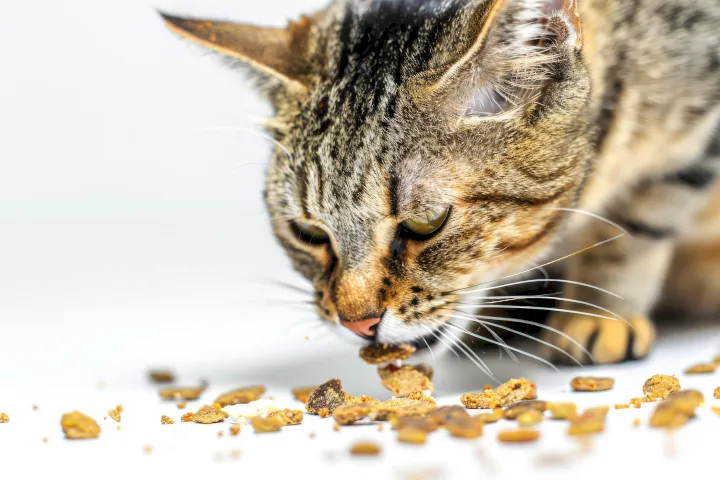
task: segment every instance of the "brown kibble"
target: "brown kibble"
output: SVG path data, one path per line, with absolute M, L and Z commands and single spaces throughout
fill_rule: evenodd
M 194 413 L 190 412 L 187 413 L 181 416 L 181 421 L 184 422 L 192 422 L 194 418 Z
M 358 442 L 353 445 L 350 450 L 352 455 L 377 455 L 381 453 L 381 448 L 376 444 L 372 442 Z
M 673 402 L 668 402 L 666 401 L 658 404 L 650 418 L 649 426 L 656 428 L 676 428 L 685 425 L 690 418 L 686 412 L 676 408 Z
M 362 347 L 360 351 L 360 357 L 369 364 L 380 364 L 392 361 L 393 360 L 401 360 L 409 358 L 416 349 L 410 345 L 395 345 L 373 344 Z
M 162 399 L 171 400 L 197 400 L 204 391 L 206 386 L 200 387 L 189 387 L 173 388 L 165 389 L 160 391 L 160 395 Z
M 393 395 L 400 397 L 407 397 L 413 393 L 427 391 L 425 390 L 434 391 L 434 386 L 425 375 L 411 367 L 403 367 L 386 376 L 382 381 L 382 385 L 393 393 Z
M 174 424 L 174 420 L 168 416 L 162 415 L 161 418 L 161 424 Z
M 286 425 L 286 421 L 283 415 L 276 415 L 272 416 L 268 416 L 264 418 L 261 416 L 256 416 L 251 418 L 251 424 L 256 434 L 257 433 L 266 433 L 275 432 L 279 431 L 282 427 Z
M 475 418 L 484 423 L 495 423 L 499 421 L 502 417 L 495 412 L 494 411 L 490 413 L 481 413 L 473 416 L 473 418 Z
M 643 392 L 652 400 L 665 399 L 672 393 L 680 389 L 680 385 L 678 380 L 675 376 L 661 375 L 654 375 L 646 381 L 643 387 Z
M 345 394 L 345 405 L 352 405 L 359 404 L 372 405 L 380 403 L 378 400 L 373 398 L 366 395 L 363 395 L 359 397 L 348 394 Z
M 262 386 L 251 386 L 247 387 L 242 387 L 226 393 L 219 396 L 215 401 L 221 408 L 229 405 L 246 404 L 259 399 L 266 391 L 266 387 Z
M 108 411 L 108 415 L 115 421 L 119 423 L 120 421 L 121 423 L 121 414 L 123 410 L 123 408 L 121 405 L 117 405 L 115 409 L 112 409 Z
M 229 427 L 229 434 L 232 436 L 236 436 L 240 434 L 241 430 L 241 425 L 237 424 L 234 424 Z
M 438 425 L 444 425 L 452 419 L 459 418 L 467 418 L 470 416 L 464 407 L 459 405 L 452 405 L 448 406 L 443 406 L 436 409 L 429 414 L 427 418 L 431 421 Z
M 348 425 L 354 423 L 367 417 L 371 410 L 370 406 L 363 404 L 345 404 L 335 409 L 332 415 L 338 425 Z
M 300 387 L 292 389 L 292 393 L 294 397 L 299 401 L 305 404 L 308 400 L 310 393 L 318 387 L 314 386 L 307 386 L 305 387 Z
M 9 416 L 5 413 L 0 413 L 0 423 L 8 423 L 9 421 Z
M 720 399 L 720 386 L 719 386 L 714 389 L 714 398 L 716 399 Z
M 570 419 L 570 425 L 568 431 L 568 435 L 574 436 L 598 433 L 604 431 L 605 419 L 609 410 L 609 407 L 594 407 L 586 410 L 581 414 Z
M 186 408 L 187 404 L 187 402 L 183 401 L 176 403 L 178 409 L 182 409 Z
M 435 431 L 439 428 L 438 424 L 428 417 L 412 417 L 404 416 L 400 417 L 396 416 L 391 416 L 389 419 L 393 430 L 409 429 L 422 430 L 427 432 L 431 432 Z
M 680 390 L 668 396 L 667 400 L 672 402 L 677 406 L 684 409 L 689 412 L 694 412 L 695 408 L 703 406 L 705 402 L 703 394 L 697 390 Z
M 460 400 L 466 408 L 477 409 L 477 408 L 486 409 L 505 406 L 525 399 L 536 395 L 536 388 L 534 383 L 522 378 L 517 379 L 513 379 L 501 385 L 494 391 L 488 389 L 481 393 L 472 393 L 462 395 Z
M 333 431 L 338 432 L 340 431 L 340 426 L 336 423 L 337 424 L 333 424 Z
M 205 405 L 192 415 L 192 421 L 196 423 L 206 424 L 219 423 L 230 416 L 224 411 L 208 405 Z
M 541 413 L 545 412 L 547 409 L 547 402 L 539 400 L 525 400 L 523 401 L 517 402 L 506 407 L 502 411 L 502 418 L 509 419 L 515 419 L 520 415 L 528 411 L 535 411 Z
M 303 417 L 303 412 L 299 410 L 285 409 L 271 412 L 266 415 L 269 417 L 279 415 L 283 417 L 286 425 L 298 425 L 302 423 Z
M 505 443 L 527 443 L 537 441 L 540 436 L 540 432 L 536 430 L 526 429 L 520 429 L 516 430 L 504 430 L 499 432 L 497 436 L 498 441 Z
M 703 364 L 697 364 L 687 368 L 684 372 L 686 374 L 699 374 L 714 373 L 718 366 L 714 363 L 705 363 Z
M 156 370 L 151 372 L 150 370 L 149 375 L 152 382 L 160 384 L 165 383 L 170 383 L 175 381 L 175 376 L 172 371 L 166 370 Z
M 426 441 L 428 433 L 426 430 L 419 429 L 410 427 L 400 428 L 398 431 L 398 441 L 402 443 L 420 444 L 424 444 Z
M 628 404 L 615 404 L 614 407 L 614 409 L 629 409 L 630 407 L 630 405 Z
M 558 419 L 562 420 L 574 418 L 577 414 L 577 408 L 576 404 L 567 402 L 563 403 L 553 403 L 551 402 L 547 404 L 547 409 L 550 411 L 552 419 Z
M 310 393 L 306 405 L 306 409 L 309 413 L 316 414 L 320 414 L 323 409 L 327 412 L 325 416 L 329 416 L 336 408 L 345 403 L 345 393 L 343 390 L 341 381 L 338 379 L 331 379 L 318 387 Z
M 64 414 L 61 421 L 61 425 L 66 438 L 71 439 L 84 439 L 97 438 L 101 431 L 99 425 L 92 418 L 77 411 Z
M 572 379 L 570 384 L 573 390 L 578 391 L 606 391 L 614 387 L 615 380 L 611 378 L 601 377 L 576 377 Z
M 715 413 L 719 415 L 720 415 L 720 407 L 713 406 L 712 408 L 711 406 L 711 410 Z
M 484 422 L 480 419 L 476 417 L 467 417 L 465 418 L 452 418 L 444 425 L 447 430 L 453 437 L 471 439 L 480 437 L 483 433 Z
M 437 406 L 434 399 L 420 395 L 410 395 L 412 396 L 401 398 L 393 398 L 372 406 L 371 411 L 368 416 L 372 421 L 385 421 L 391 416 L 424 416 L 436 410 Z
M 530 427 L 534 426 L 543 421 L 544 417 L 542 413 L 536 410 L 528 410 L 518 415 L 517 420 L 521 427 Z

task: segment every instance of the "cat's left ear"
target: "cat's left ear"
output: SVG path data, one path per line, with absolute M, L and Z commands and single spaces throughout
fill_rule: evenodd
M 288 91 L 301 93 L 309 88 L 313 78 L 310 71 L 308 57 L 312 41 L 312 29 L 322 14 L 302 18 L 297 22 L 290 22 L 286 28 L 269 28 L 223 21 L 183 18 L 169 15 L 159 12 L 168 27 L 173 31 L 193 42 L 235 59 L 261 77 L 263 87 L 271 89 L 278 87 Z

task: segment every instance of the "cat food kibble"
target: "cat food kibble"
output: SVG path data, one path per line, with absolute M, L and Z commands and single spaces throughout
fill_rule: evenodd
M 298 425 L 302 423 L 303 419 L 303 412 L 299 410 L 283 409 L 285 410 L 278 410 L 270 412 L 266 415 L 269 417 L 276 416 L 276 415 L 281 416 L 285 420 L 285 424 L 290 426 L 293 425 Z
M 697 364 L 687 368 L 684 372 L 686 374 L 702 374 L 713 373 L 717 370 L 717 365 L 713 363 L 705 363 L 701 364 Z
M 292 393 L 295 398 L 299 401 L 305 404 L 308 400 L 310 393 L 318 387 L 316 386 L 307 386 L 305 387 L 300 387 L 292 389 Z
M 374 421 L 386 421 L 391 415 L 399 416 L 424 416 L 432 412 L 438 408 L 434 400 L 421 394 L 414 394 L 407 397 L 399 398 L 393 398 L 377 404 L 372 407 L 369 418 Z
M 672 393 L 680 389 L 680 385 L 678 380 L 676 377 L 667 375 L 654 375 L 646 381 L 643 387 L 643 391 L 647 396 L 651 400 L 665 399 Z
M 543 414 L 536 410 L 528 410 L 517 416 L 518 424 L 523 427 L 531 427 L 536 425 L 542 422 L 544 418 Z
M 332 415 L 336 422 L 340 425 L 348 425 L 354 423 L 367 417 L 371 410 L 371 406 L 360 403 L 356 404 L 347 404 L 337 407 L 334 411 Z
M 714 393 L 714 398 L 716 399 L 720 399 L 720 386 L 719 386 L 715 388 Z
M 526 429 L 520 429 L 516 430 L 503 430 L 498 433 L 497 438 L 500 442 L 507 443 L 527 443 L 536 441 L 540 436 L 540 432 L 536 430 Z
M 368 363 L 371 364 L 380 364 L 389 362 L 395 360 L 403 360 L 409 358 L 415 351 L 415 347 L 408 345 L 395 345 L 373 344 L 361 348 L 360 353 L 360 357 Z
M 310 393 L 306 405 L 306 410 L 310 413 L 320 415 L 321 410 L 325 410 L 327 416 L 333 413 L 336 408 L 345 403 L 345 393 L 343 390 L 341 381 L 338 379 L 331 379 L 318 387 Z
M 547 409 L 547 402 L 539 400 L 527 400 L 515 403 L 506 407 L 502 411 L 502 418 L 509 419 L 515 419 L 520 415 L 528 411 L 535 411 L 541 413 L 545 412 Z
M 100 434 L 101 430 L 97 422 L 88 416 L 77 411 L 64 414 L 61 420 L 61 425 L 66 438 L 71 439 L 86 439 L 97 438 Z
M 160 391 L 160 398 L 168 400 L 197 400 L 204 391 L 205 391 L 206 386 L 200 387 L 191 387 L 173 388 L 165 389 Z
M 171 371 L 165 370 L 157 370 L 149 372 L 150 379 L 155 383 L 161 384 L 164 383 L 171 383 L 175 380 L 175 376 Z
M 121 413 L 123 412 L 123 408 L 121 405 L 117 405 L 115 409 L 112 409 L 108 411 L 108 415 L 115 421 L 119 423 L 120 421 L 121 423 Z
M 229 434 L 232 436 L 236 436 L 240 434 L 241 430 L 241 425 L 237 424 L 234 424 L 229 427 Z
M 205 405 L 192 415 L 191 420 L 196 423 L 207 424 L 218 423 L 224 421 L 229 415 L 224 411 L 215 407 L 216 406 Z
M 181 421 L 184 422 L 192 422 L 194 417 L 194 413 L 190 412 L 187 413 L 181 416 Z
M 615 382 L 613 378 L 593 377 L 576 377 L 571 380 L 570 386 L 576 391 L 604 391 L 609 390 L 613 387 Z
M 162 415 L 161 418 L 161 424 L 174 424 L 174 420 L 168 416 Z
M 365 395 L 359 396 L 361 397 L 351 395 L 346 393 L 345 396 L 345 405 L 364 404 L 371 405 L 380 403 L 379 401 L 371 397 Z
M 214 402 L 223 407 L 233 405 L 250 403 L 260 398 L 266 391 L 266 387 L 262 386 L 252 386 L 236 389 L 221 395 Z
M 547 404 L 547 408 L 551 415 L 551 419 L 571 419 L 576 416 L 577 412 L 577 408 L 576 404 L 567 402 L 563 403 L 556 403 L 550 402 Z
M 405 397 L 413 393 L 428 391 L 432 392 L 434 388 L 433 384 L 429 381 L 428 377 L 419 371 L 411 367 L 403 367 L 387 375 L 382 381 L 382 385 L 389 390 L 396 396 Z
M 379 455 L 381 452 L 381 448 L 376 444 L 372 442 L 359 442 L 352 445 L 351 450 L 350 449 L 352 455 Z
M 393 430 L 412 429 L 422 430 L 428 432 L 433 432 L 439 429 L 440 425 L 428 417 L 427 417 L 390 416 L 389 420 Z
M 582 414 L 574 416 L 570 420 L 570 425 L 568 429 L 568 435 L 575 436 L 599 433 L 604 431 L 606 417 L 609 411 L 609 407 L 602 406 L 604 407 L 596 407 L 585 410 Z
M 472 393 L 461 395 L 461 402 L 466 408 L 477 409 L 489 409 L 503 406 L 536 396 L 536 388 L 534 383 L 522 378 L 518 379 L 513 379 L 501 385 L 494 390 L 487 389 L 481 393 Z
M 0 412 L 0 423 L 8 423 L 9 421 L 9 417 L 6 413 Z
M 476 417 L 467 417 L 463 418 L 452 418 L 445 424 L 445 428 L 453 437 L 471 439 L 480 437 L 483 433 L 484 426 L 485 422 L 483 420 Z
M 282 427 L 286 425 L 286 421 L 284 415 L 269 415 L 265 417 L 259 415 L 251 418 L 251 424 L 256 434 L 257 433 L 268 433 L 280 431 Z
M 449 421 L 453 419 L 463 418 L 467 418 L 470 416 L 467 412 L 465 408 L 459 405 L 452 405 L 450 406 L 442 406 L 431 412 L 427 417 L 431 421 L 438 425 L 445 425 Z
M 425 444 L 428 435 L 428 431 L 411 427 L 404 427 L 399 429 L 398 430 L 398 441 L 402 443 L 421 444 Z

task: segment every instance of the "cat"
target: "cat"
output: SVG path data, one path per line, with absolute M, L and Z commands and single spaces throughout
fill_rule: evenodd
M 274 232 L 297 270 L 314 283 L 314 306 L 321 318 L 377 343 L 456 344 L 459 334 L 478 336 L 476 327 L 501 328 L 506 324 L 471 314 L 461 307 L 487 299 L 497 286 L 533 284 L 525 275 L 543 264 L 554 264 L 561 250 L 575 253 L 565 259 L 566 278 L 547 281 L 565 290 L 544 331 L 549 360 L 606 364 L 647 357 L 657 336 L 650 316 L 655 305 L 665 302 L 695 313 L 720 311 L 720 190 L 716 183 L 720 153 L 720 1 L 709 0 L 335 0 L 328 7 L 278 29 L 161 14 L 170 29 L 243 67 L 272 105 L 275 114 L 264 126 L 276 141 L 264 193 Z

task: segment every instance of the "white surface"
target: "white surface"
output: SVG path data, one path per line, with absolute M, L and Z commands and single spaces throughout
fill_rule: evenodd
M 96 0 L 4 2 L 0 21 L 0 410 L 11 415 L 11 423 L 0 425 L 0 477 L 15 479 L 73 473 L 76 478 L 106 478 L 131 473 L 139 478 L 291 473 L 300 477 L 401 478 L 425 466 L 446 478 L 569 474 L 593 477 L 606 468 L 618 470 L 620 460 L 664 474 L 710 465 L 720 420 L 705 409 L 698 420 L 678 434 L 676 456 L 665 460 L 663 434 L 629 427 L 635 415 L 646 416 L 650 409 L 611 412 L 608 432 L 599 438 L 590 455 L 562 467 L 538 466 L 537 459 L 544 453 L 571 451 L 560 424 L 544 424 L 542 441 L 526 448 L 495 445 L 493 425 L 482 439 L 469 442 L 452 441 L 442 433 L 432 436 L 427 447 L 397 446 L 392 431 L 377 432 L 374 427 L 352 427 L 335 434 L 329 420 L 307 419 L 305 424 L 277 435 L 255 436 L 248 429 L 237 438 L 216 438 L 217 426 L 158 424 L 161 413 L 180 418 L 175 406 L 159 402 L 155 389 L 144 382 L 147 366 L 168 365 L 180 372 L 188 383 L 207 378 L 212 384 L 204 399 L 242 384 L 265 383 L 279 399 L 292 387 L 340 376 L 350 392 L 384 396 L 373 370 L 356 359 L 357 348 L 319 325 L 310 311 L 277 308 L 278 300 L 296 300 L 300 296 L 256 282 L 259 277 L 286 279 L 302 285 L 272 237 L 261 200 L 262 178 L 270 147 L 263 139 L 242 131 L 212 129 L 226 125 L 254 128 L 250 118 L 269 112 L 237 74 L 166 32 L 153 10 L 158 6 L 177 13 L 220 16 L 274 25 L 325 3 L 319 0 L 211 0 L 100 2 Z M 654 373 L 677 373 L 690 363 L 710 358 L 716 351 L 717 327 L 698 325 L 665 335 L 663 347 L 648 362 L 597 370 L 618 377 L 618 388 L 611 393 L 577 396 L 579 404 L 621 403 L 638 394 L 643 380 Z M 100 418 L 118 402 L 125 406 L 122 432 L 105 420 L 102 438 L 92 442 L 62 441 L 59 424 L 61 413 L 77 409 Z M 486 381 L 471 364 L 451 358 L 436 366 L 441 399 L 456 403 L 459 393 L 480 388 Z M 523 374 L 537 381 L 543 398 L 560 400 L 574 371 L 553 372 L 528 362 L 521 365 L 492 361 L 500 378 Z M 386 452 L 379 459 L 350 459 L 344 454 L 352 441 L 361 437 L 381 440 Z M 720 380 L 715 376 L 682 378 L 683 385 L 701 387 L 708 397 Z M 235 448 L 242 449 L 241 461 L 215 460 Z M 310 429 L 317 432 L 317 440 L 304 442 Z M 141 452 L 145 444 L 155 447 L 152 456 Z M 107 390 L 97 391 L 96 382 L 105 381 Z

